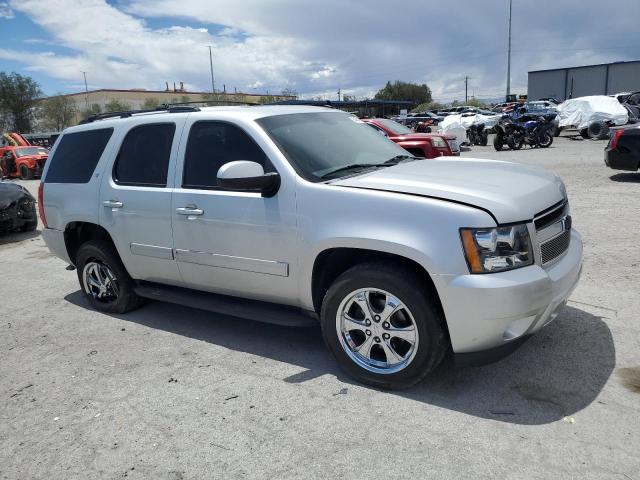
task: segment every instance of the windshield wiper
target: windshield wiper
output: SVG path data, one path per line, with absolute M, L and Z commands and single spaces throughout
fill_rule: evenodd
M 379 164 L 373 164 L 359 163 L 357 164 L 351 164 L 339 167 L 329 171 L 321 175 L 320 178 L 323 179 L 333 175 L 337 173 L 354 169 L 364 168 L 385 167 L 393 165 L 385 163 Z
M 385 161 L 383 165 L 397 165 L 397 164 L 402 162 L 403 161 L 408 161 L 415 160 L 418 158 L 412 155 L 402 154 L 393 157 L 386 161 Z

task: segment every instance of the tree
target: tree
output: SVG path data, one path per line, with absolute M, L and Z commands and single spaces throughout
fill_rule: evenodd
M 113 99 L 106 104 L 104 108 L 105 112 L 116 112 L 127 111 L 131 110 L 131 106 L 125 102 L 122 102 L 118 100 L 114 99 Z
M 413 109 L 412 110 L 413 113 L 419 113 L 431 110 L 440 110 L 446 108 L 446 105 L 441 103 L 431 101 L 433 102 L 423 103 L 417 106 Z
M 75 123 L 75 119 L 77 112 L 76 104 L 70 97 L 59 95 L 45 100 L 41 104 L 40 116 L 42 119 L 42 124 L 44 128 L 57 131 L 61 131 Z
M 432 96 L 430 88 L 425 84 L 418 84 L 399 81 L 397 80 L 392 83 L 388 81 L 384 88 L 383 88 L 377 92 L 374 98 L 381 100 L 397 100 L 410 101 L 415 105 L 423 103 L 427 103 L 432 101 Z
M 36 106 L 38 98 L 42 93 L 37 82 L 27 76 L 23 76 L 14 72 L 10 74 L 4 72 L 0 72 L 0 112 L 12 130 L 20 132 L 26 133 L 31 131 L 36 111 Z
M 470 97 L 465 103 L 466 105 L 481 108 L 487 108 L 488 106 L 487 104 L 479 100 L 474 97 Z
M 160 105 L 160 101 L 156 98 L 146 98 L 143 104 L 142 105 L 142 109 L 149 110 L 155 109 Z
M 281 92 L 281 95 L 284 96 L 288 96 L 295 97 L 296 100 L 298 97 L 298 92 L 294 89 L 289 87 L 285 87 Z
M 81 111 L 81 117 L 84 121 L 85 120 L 89 117 L 103 112 L 99 104 L 92 104 L 88 109 Z

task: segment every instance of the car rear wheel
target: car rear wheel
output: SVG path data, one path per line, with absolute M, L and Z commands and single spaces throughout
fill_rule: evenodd
M 79 282 L 83 292 L 92 306 L 97 310 L 112 313 L 125 313 L 139 307 L 144 301 L 134 293 L 134 282 L 129 275 L 121 261 L 115 249 L 108 241 L 90 241 L 85 243 L 79 248 L 76 258 L 76 265 Z
M 19 175 L 22 180 L 29 180 L 33 179 L 34 175 L 33 171 L 29 169 L 26 165 L 22 164 L 19 168 Z
M 425 289 L 415 287 L 424 284 L 424 280 L 410 270 L 396 267 L 392 264 L 380 262 L 357 265 L 344 273 L 332 284 L 324 298 L 321 313 L 322 332 L 325 342 L 343 370 L 349 375 L 360 382 L 382 388 L 394 389 L 409 387 L 424 378 L 439 365 L 449 347 L 442 326 L 442 321 Z

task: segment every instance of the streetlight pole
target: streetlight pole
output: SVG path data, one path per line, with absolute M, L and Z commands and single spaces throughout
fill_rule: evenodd
M 210 45 L 208 45 L 209 50 L 210 64 L 211 81 L 212 87 L 212 93 L 215 94 L 215 87 L 213 70 L 212 55 L 212 46 Z
M 512 0 L 509 0 L 509 14 L 508 37 L 508 48 L 507 75 L 506 94 L 507 98 L 510 95 L 510 80 L 511 58 L 511 36 L 512 14 Z
M 84 77 L 85 91 L 85 107 L 88 112 L 88 89 L 87 85 L 86 72 L 84 71 L 82 71 Z

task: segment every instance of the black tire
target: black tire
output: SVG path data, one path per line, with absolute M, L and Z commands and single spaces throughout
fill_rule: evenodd
M 584 128 L 586 129 L 581 129 L 579 132 L 580 136 L 584 139 L 589 139 L 589 136 L 588 129 Z
M 76 260 L 75 264 L 81 289 L 92 306 L 97 310 L 110 313 L 125 313 L 141 306 L 145 301 L 134 293 L 134 282 L 129 275 L 120 258 L 117 252 L 111 243 L 106 241 L 89 241 L 81 245 L 76 256 Z M 95 262 L 105 265 L 116 277 L 119 293 L 114 299 L 107 301 L 100 300 L 90 293 L 85 286 L 83 277 L 85 268 L 88 262 Z
M 493 145 L 496 151 L 501 151 L 504 145 L 503 137 L 499 135 L 496 135 L 493 140 Z
M 20 227 L 20 231 L 23 232 L 31 232 L 36 230 L 37 228 L 37 219 L 36 221 L 32 221 L 25 223 Z
M 482 146 L 487 146 L 488 142 L 488 133 L 485 131 L 481 133 L 480 138 L 480 143 L 478 143 Z
M 34 178 L 34 172 L 27 167 L 26 165 L 22 164 L 19 168 L 19 175 L 22 180 L 30 180 Z
M 424 284 L 424 280 L 411 270 L 398 267 L 388 262 L 373 262 L 356 265 L 339 276 L 331 286 L 323 299 L 321 311 L 321 322 L 324 341 L 342 369 L 351 377 L 362 383 L 385 389 L 397 389 L 406 388 L 422 380 L 440 364 L 449 348 L 448 341 L 442 326 L 444 322 L 434 306 L 434 301 L 430 298 L 425 288 L 415 288 Z M 383 290 L 396 297 L 408 307 L 413 317 L 418 336 L 418 347 L 412 360 L 402 369 L 394 373 L 378 373 L 370 371 L 361 366 L 348 355 L 341 343 L 341 335 L 337 331 L 336 319 L 341 302 L 355 291 L 364 288 L 370 288 Z
M 510 138 L 506 141 L 510 149 L 515 150 L 520 150 L 524 144 L 524 140 L 521 138 L 517 139 L 517 140 L 512 137 L 508 137 Z
M 547 148 L 551 146 L 553 142 L 553 138 L 554 138 L 549 131 L 547 131 L 542 134 L 540 139 L 539 146 L 543 148 Z
M 609 126 L 604 122 L 594 122 L 589 125 L 588 129 L 588 138 L 595 140 L 601 140 L 605 139 L 609 137 Z

